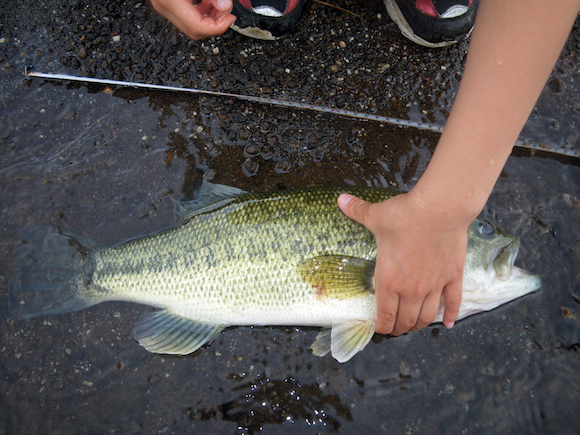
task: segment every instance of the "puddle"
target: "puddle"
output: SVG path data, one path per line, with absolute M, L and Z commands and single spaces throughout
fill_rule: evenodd
M 493 311 L 465 319 L 449 331 L 438 324 L 398 338 L 377 337 L 347 364 L 313 356 L 309 349 L 318 331 L 307 328 L 230 328 L 189 357 L 175 357 L 149 354 L 132 339 L 133 324 L 149 308 L 125 303 L 105 303 L 82 312 L 27 321 L 2 319 L 0 332 L 0 433 L 206 433 L 210 434 L 383 433 L 544 433 L 575 434 L 580 423 L 577 411 L 580 398 L 580 168 L 574 160 L 525 155 L 511 156 L 483 214 L 503 228 L 523 237 L 518 265 L 543 276 L 542 290 Z M 439 137 L 435 134 L 322 114 L 251 104 L 231 99 L 201 97 L 24 79 L 21 74 L 28 55 L 36 64 L 67 70 L 57 58 L 79 52 L 76 26 L 67 43 L 75 49 L 67 52 L 63 34 L 37 30 L 34 50 L 13 30 L 2 61 L 12 63 L 0 72 L 0 183 L 4 188 L 0 201 L 0 296 L 14 275 L 14 257 L 24 226 L 55 225 L 108 246 L 171 226 L 175 200 L 187 195 L 193 180 L 208 179 L 255 192 L 314 185 L 361 185 L 408 188 L 420 177 Z M 566 90 L 559 93 L 557 83 L 546 87 L 526 135 L 551 134 L 541 120 L 554 118 L 559 122 L 558 140 L 574 134 L 576 92 L 569 92 L 577 73 L 576 60 L 563 58 L 563 72 L 556 72 Z M 346 62 L 333 51 L 330 56 L 336 67 L 324 84 L 313 88 L 311 102 L 340 103 L 344 108 L 372 110 L 371 88 L 359 88 L 366 78 L 361 57 L 349 58 L 356 65 L 348 76 Z M 219 45 L 213 80 L 225 74 L 215 88 L 236 91 L 252 89 L 242 80 L 232 82 L 226 72 L 235 69 L 242 75 L 243 60 L 228 68 L 228 50 L 246 51 L 246 65 L 272 55 L 272 47 L 250 49 L 248 42 L 232 36 L 205 43 L 209 54 Z M 395 70 L 390 76 L 402 103 L 386 114 L 439 123 L 447 110 L 439 95 L 416 97 L 417 101 L 434 101 L 438 111 L 411 104 L 425 79 L 418 75 L 396 78 Z M 329 50 L 339 50 L 338 41 L 357 34 L 333 13 L 316 7 L 307 13 L 309 25 L 317 17 L 327 38 Z M 39 11 L 57 10 L 43 29 L 73 29 L 58 5 L 41 2 Z M 351 4 L 366 11 L 369 39 L 378 31 L 395 31 L 375 18 L 380 6 Z M 443 72 L 437 80 L 452 92 L 458 59 L 447 64 L 429 56 Z M 345 80 L 361 91 L 351 101 L 342 94 L 325 100 L 339 85 L 336 74 L 344 68 Z M 86 58 L 79 60 L 78 73 L 112 46 L 92 41 Z M 299 87 L 283 82 L 275 90 L 308 96 L 301 78 L 291 78 Z M 400 68 L 403 55 L 383 47 L 390 68 Z M 135 59 L 128 71 L 114 71 L 118 78 L 148 71 Z M 138 11 L 136 4 L 105 4 L 112 11 Z M 164 57 L 142 27 L 139 31 L 152 51 Z M 286 40 L 287 48 L 297 60 L 305 54 Z M 177 60 L 184 43 L 178 38 L 171 51 Z M 95 7 L 78 4 L 75 10 L 88 14 Z M 155 81 L 172 80 L 160 69 Z M 164 29 L 152 22 L 149 36 Z M 328 22 L 339 24 L 332 35 Z M 166 44 L 172 35 L 161 34 Z

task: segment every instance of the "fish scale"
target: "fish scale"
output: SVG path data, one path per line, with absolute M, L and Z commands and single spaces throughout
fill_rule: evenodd
M 40 276 L 45 272 L 45 280 L 23 280 L 12 306 L 22 317 L 63 313 L 83 309 L 103 301 L 120 300 L 150 305 L 160 310 L 147 313 L 139 317 L 134 331 L 135 339 L 152 353 L 188 354 L 210 341 L 226 327 L 233 325 L 275 325 L 318 326 L 324 328 L 312 345 L 313 354 L 322 356 L 329 352 L 340 362 L 345 362 L 366 346 L 374 333 L 376 314 L 373 271 L 377 249 L 373 235 L 363 226 L 347 218 L 338 210 L 337 197 L 346 191 L 370 202 L 378 202 L 398 194 L 390 190 L 367 188 L 319 188 L 288 190 L 271 193 L 252 194 L 229 187 L 204 183 L 195 200 L 177 203 L 177 214 L 181 216 L 180 223 L 173 228 L 111 248 L 76 252 L 81 245 L 73 236 L 48 232 L 43 246 L 54 246 L 55 255 L 46 266 L 38 265 L 35 273 Z M 463 298 L 459 318 L 492 308 L 541 287 L 539 278 L 513 266 L 520 240 L 485 221 L 475 220 L 468 229 L 469 242 L 464 273 Z M 66 276 L 67 266 L 72 277 L 58 282 L 56 276 Z M 440 322 L 443 310 L 443 301 L 436 319 Z M 32 293 L 32 297 L 20 296 Z
M 194 320 L 217 324 L 257 325 L 276 324 L 311 324 L 315 326 L 330 326 L 331 321 L 319 318 L 323 307 L 329 312 L 326 317 L 340 317 L 342 306 L 349 306 L 349 312 L 358 313 L 349 303 L 322 300 L 298 272 L 297 263 L 308 257 L 337 253 L 374 261 L 375 252 L 373 235 L 363 227 L 345 218 L 338 210 L 336 200 L 340 190 L 316 188 L 296 191 L 281 191 L 275 194 L 250 194 L 234 198 L 221 208 L 207 212 L 195 213 L 174 229 L 166 232 L 95 253 L 93 281 L 95 287 L 104 292 L 97 294 L 87 289 L 93 298 L 104 300 L 124 300 L 142 303 L 165 309 Z M 353 193 L 372 201 L 377 201 L 393 196 L 392 190 L 353 189 Z M 375 307 L 367 301 L 361 309 L 373 311 Z M 332 233 L 325 232 L 329 228 L 335 228 Z

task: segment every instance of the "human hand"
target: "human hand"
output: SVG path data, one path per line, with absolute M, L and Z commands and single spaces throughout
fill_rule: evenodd
M 385 334 L 400 335 L 410 330 L 416 331 L 432 323 L 439 309 L 441 297 L 443 293 L 445 308 L 443 322 L 448 329 L 452 327 L 458 315 L 462 294 L 462 283 L 467 244 L 467 223 L 452 224 L 413 196 L 412 192 L 373 204 L 347 194 L 340 195 L 338 205 L 346 216 L 362 224 L 374 234 L 378 250 L 375 272 L 375 290 L 377 305 L 377 318 L 376 331 Z
M 233 7 L 232 0 L 202 0 L 200 4 L 195 5 L 189 0 L 151 0 L 152 4 L 156 11 L 169 20 L 183 33 L 194 40 L 204 39 L 213 36 L 223 34 L 236 19 L 236 17 L 230 13 Z

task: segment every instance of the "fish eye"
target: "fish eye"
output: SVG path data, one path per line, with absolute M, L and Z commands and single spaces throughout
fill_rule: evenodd
M 485 237 L 491 237 L 495 235 L 495 231 L 491 223 L 490 223 L 486 221 L 481 221 L 480 219 L 477 224 L 477 229 L 479 233 Z

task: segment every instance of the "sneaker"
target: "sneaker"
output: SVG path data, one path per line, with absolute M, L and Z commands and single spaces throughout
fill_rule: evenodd
M 296 23 L 307 0 L 233 0 L 233 7 L 232 14 L 238 18 L 231 28 L 244 35 L 254 38 L 268 40 L 272 40 L 276 39 L 286 32 Z
M 396 23 L 404 36 L 417 44 L 429 47 L 442 47 L 456 43 L 470 35 L 473 28 L 479 0 L 384 0 L 387 11 L 392 20 Z

